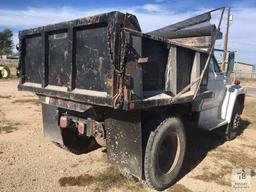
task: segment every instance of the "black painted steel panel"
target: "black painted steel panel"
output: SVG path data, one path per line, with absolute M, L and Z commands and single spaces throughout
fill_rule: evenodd
M 107 80 L 112 78 L 112 74 L 111 67 L 112 63 L 110 54 L 107 43 L 108 41 L 108 32 L 106 24 L 101 24 L 100 26 L 94 25 L 77 29 L 75 33 L 75 44 L 76 44 L 75 48 L 76 58 L 75 56 L 76 63 L 77 75 L 76 84 L 76 88 L 100 91 L 110 92 L 107 86 Z
M 149 62 L 147 64 L 143 65 L 143 91 L 150 91 L 163 90 L 164 88 L 165 78 L 164 80 L 165 74 L 165 70 L 168 57 L 168 53 L 169 51 L 166 44 L 164 42 L 153 40 L 154 39 L 143 38 L 142 41 L 142 57 L 147 57 L 149 58 Z
M 141 111 L 122 111 L 116 110 L 114 111 L 110 111 L 106 117 L 105 122 L 107 144 L 108 148 L 107 152 L 111 163 L 117 166 L 121 169 L 128 172 L 133 175 L 139 178 L 142 178 L 143 162 L 142 139 L 141 116 Z
M 148 34 L 156 36 L 167 37 L 170 32 L 181 30 L 188 27 L 202 23 L 210 20 L 211 18 L 211 14 L 209 13 L 206 13 L 199 15 L 185 20 L 168 26 L 164 27 L 154 31 L 148 33 Z
M 35 35 L 31 36 L 30 37 L 25 39 L 26 48 L 25 49 L 25 67 L 26 77 L 26 81 L 30 82 L 41 83 L 41 82 L 43 79 L 43 68 L 41 64 L 42 62 L 42 38 L 39 33 Z
M 196 52 L 189 49 L 180 47 L 177 47 L 177 93 L 181 91 L 183 89 L 189 84 L 190 84 L 191 74 L 191 72 L 194 60 L 195 53 Z
M 58 108 L 55 106 L 50 105 L 42 103 L 41 105 L 42 107 L 43 128 L 43 130 L 44 136 L 48 138 L 52 141 L 61 144 L 59 145 L 63 145 L 63 141 L 61 131 L 61 129 L 58 124 L 59 116 L 58 112 Z
M 68 45 L 67 32 L 62 31 L 62 32 L 53 33 L 49 34 L 47 39 L 48 41 L 48 50 L 47 57 L 48 55 L 49 74 L 49 78 L 48 80 L 50 85 L 65 86 L 67 86 L 69 81 L 70 71 L 70 67 L 71 63 L 69 63 L 68 57 L 72 54 L 68 52 Z

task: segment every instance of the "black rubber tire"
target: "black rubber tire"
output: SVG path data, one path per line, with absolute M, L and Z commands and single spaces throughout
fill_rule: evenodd
M 241 107 L 239 103 L 240 102 L 236 102 L 234 106 L 233 112 L 232 114 L 231 121 L 227 126 L 225 132 L 225 140 L 227 140 L 227 141 L 235 139 L 238 133 L 239 129 L 240 121 Z
M 144 168 L 145 177 L 147 185 L 157 190 L 163 190 L 171 186 L 175 182 L 183 163 L 185 153 L 186 143 L 186 139 L 185 132 L 183 124 L 179 118 L 175 117 L 167 118 L 159 124 L 155 130 L 150 133 L 149 138 L 147 142 L 145 153 Z M 171 153 L 165 153 L 169 151 Z M 169 150 L 174 149 L 176 150 Z
M 10 78 L 11 72 L 10 74 L 10 69 L 6 66 L 2 66 L 3 68 L 0 72 L 0 78 L 5 79 L 6 79 Z
M 62 129 L 62 134 L 64 145 L 65 146 L 60 146 L 65 149 L 75 154 L 80 154 L 89 152 L 100 147 L 99 146 L 93 137 L 79 137 L 73 130 L 69 130 L 68 128 L 66 129 Z

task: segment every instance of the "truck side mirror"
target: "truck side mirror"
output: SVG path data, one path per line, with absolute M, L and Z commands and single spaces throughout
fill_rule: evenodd
M 234 70 L 235 58 L 235 52 L 229 52 L 228 59 L 227 74 L 228 75 L 230 75 L 231 72 L 232 74 Z

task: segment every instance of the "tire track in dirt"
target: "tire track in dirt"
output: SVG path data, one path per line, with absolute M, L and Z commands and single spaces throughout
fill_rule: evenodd
M 11 122 L 9 122 L 6 120 L 4 112 L 0 110 L 0 134 L 9 133 L 10 133 L 18 129 L 18 126 L 22 124 L 19 123 Z
M 6 119 L 6 115 L 2 109 L 0 107 L 0 134 L 4 134 L 14 132 L 12 131 L 18 130 L 18 127 L 22 124 L 20 123 L 12 121 L 14 122 L 12 122 Z M 11 101 L 12 96 L 8 95 L 0 95 L 0 97 L 1 101 L 0 106 L 7 105 L 5 104 L 9 102 L 10 101 Z

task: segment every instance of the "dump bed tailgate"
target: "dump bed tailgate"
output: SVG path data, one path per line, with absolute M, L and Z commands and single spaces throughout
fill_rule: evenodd
M 37 28 L 23 31 L 19 33 L 20 43 L 20 64 L 19 62 L 20 78 L 19 89 L 33 91 L 40 95 L 45 95 L 54 97 L 58 97 L 107 106 L 111 106 L 113 96 L 116 91 L 114 69 L 118 67 L 119 59 L 119 44 L 117 44 L 119 36 L 118 32 L 123 25 L 119 24 L 124 22 L 126 15 L 119 12 L 113 12 L 95 16 Z

